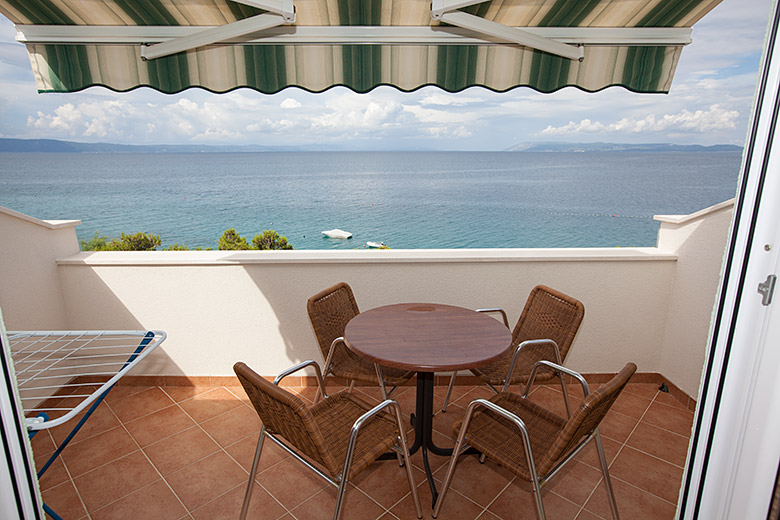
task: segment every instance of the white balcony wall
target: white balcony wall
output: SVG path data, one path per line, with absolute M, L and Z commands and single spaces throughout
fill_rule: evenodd
M 265 375 L 273 375 L 296 362 L 311 358 L 322 361 L 306 313 L 306 298 L 337 281 L 349 282 L 362 309 L 398 302 L 438 302 L 473 308 L 498 306 L 506 309 L 512 321 L 516 320 L 533 285 L 545 284 L 581 299 L 586 307 L 585 319 L 566 364 L 583 372 L 614 372 L 631 360 L 644 372 L 661 372 L 690 395 L 696 395 L 731 208 L 727 203 L 688 218 L 664 217 L 657 248 L 295 251 L 81 253 L 74 238 L 69 251 L 50 240 L 40 241 L 52 249 L 43 251 L 31 247 L 17 228 L 27 224 L 0 212 L 0 229 L 5 247 L 20 250 L 0 268 L 0 305 L 6 314 L 8 328 L 59 328 L 64 327 L 74 329 L 162 329 L 168 333 L 168 340 L 134 372 L 138 375 L 232 376 L 232 364 L 241 359 Z M 34 313 L 36 300 L 42 291 L 63 296 L 49 307 L 60 308 L 32 321 L 27 315 L 5 311 L 14 302 Z M 40 264 L 57 273 L 41 282 L 27 266 Z M 13 299 L 5 293 L 8 282 L 14 282 Z
M 0 305 L 8 329 L 19 330 L 40 330 L 69 328 L 56 260 L 79 250 L 75 227 L 81 222 L 77 220 L 39 220 L 0 206 L 0 241 L 2 248 L 0 267 Z

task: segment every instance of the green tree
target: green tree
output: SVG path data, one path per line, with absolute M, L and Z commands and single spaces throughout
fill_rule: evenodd
M 218 241 L 218 250 L 247 250 L 252 249 L 251 245 L 247 243 L 246 239 L 237 233 L 233 227 L 224 232 Z
M 80 241 L 80 247 L 82 251 L 99 251 L 106 250 L 107 246 L 108 237 L 104 236 L 100 236 L 97 230 L 94 235 L 90 240 L 86 241 L 84 240 Z
M 161 239 L 158 235 L 154 235 L 141 232 L 130 234 L 121 233 L 118 239 L 113 239 L 107 243 L 105 250 L 112 251 L 149 251 L 154 250 L 161 245 Z
M 285 236 L 281 236 L 275 230 L 263 230 L 261 234 L 256 235 L 252 240 L 252 244 L 256 250 L 290 250 L 294 249 Z

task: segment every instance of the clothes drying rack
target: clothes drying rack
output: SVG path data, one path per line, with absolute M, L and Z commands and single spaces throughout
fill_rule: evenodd
M 39 431 L 66 423 L 86 410 L 71 431 L 37 473 L 38 479 L 42 476 L 85 423 L 117 382 L 162 343 L 166 337 L 165 331 L 139 331 L 7 331 L 17 381 L 17 385 L 30 439 Z M 44 511 L 56 520 L 62 519 L 44 503 Z

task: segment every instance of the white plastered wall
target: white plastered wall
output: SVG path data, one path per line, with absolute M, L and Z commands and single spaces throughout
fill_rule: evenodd
M 0 242 L 2 249 L 0 268 L 0 305 L 8 328 L 15 330 L 59 329 L 68 327 L 67 311 L 62 294 L 56 260 L 80 251 L 74 227 L 81 221 L 39 220 L 0 206 Z

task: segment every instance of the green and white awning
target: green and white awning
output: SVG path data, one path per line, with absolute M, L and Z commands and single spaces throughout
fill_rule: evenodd
M 592 92 L 616 85 L 638 92 L 668 92 L 683 46 L 690 42 L 690 27 L 722 0 L 166 0 L 0 0 L 0 12 L 17 26 L 18 40 L 26 44 L 39 92 L 73 92 L 97 85 L 124 92 L 144 85 L 169 94 L 196 86 L 218 93 L 246 87 L 270 94 L 293 85 L 316 93 L 341 84 L 357 92 L 367 92 L 383 84 L 408 92 L 431 84 L 453 93 L 474 85 L 501 92 L 524 85 L 546 93 L 571 85 Z

